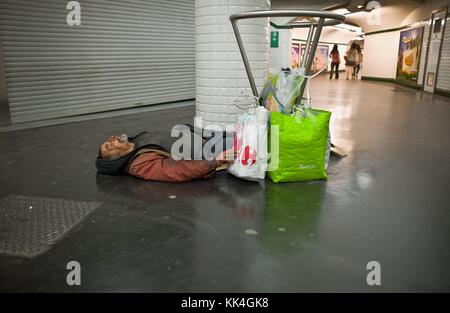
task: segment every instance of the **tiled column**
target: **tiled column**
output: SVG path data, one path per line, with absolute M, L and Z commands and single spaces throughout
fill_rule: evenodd
M 243 112 L 232 104 L 235 99 L 243 90 L 251 94 L 250 87 L 229 18 L 232 14 L 246 11 L 270 9 L 270 0 L 196 0 L 196 15 L 195 19 L 196 39 L 196 116 L 202 118 L 203 126 L 210 125 L 216 125 L 223 127 L 227 124 L 235 124 L 237 116 Z M 238 24 L 255 79 L 259 91 L 262 87 L 267 73 L 269 39 L 268 34 L 269 22 L 267 18 L 239 20 Z

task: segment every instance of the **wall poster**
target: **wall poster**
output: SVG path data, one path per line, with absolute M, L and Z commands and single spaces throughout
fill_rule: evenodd
M 291 46 L 291 69 L 294 69 L 299 67 L 300 53 L 300 45 L 297 43 L 292 43 Z
M 423 27 L 410 29 L 400 32 L 399 48 L 397 65 L 396 79 L 406 80 L 412 82 L 417 83 L 417 79 L 422 43 L 423 31 Z
M 326 45 L 318 45 L 317 48 L 313 62 L 311 68 L 311 73 L 315 73 L 320 70 L 328 64 L 329 51 L 329 47 Z M 301 48 L 301 53 L 302 59 L 305 55 L 305 51 L 306 45 L 302 43 Z

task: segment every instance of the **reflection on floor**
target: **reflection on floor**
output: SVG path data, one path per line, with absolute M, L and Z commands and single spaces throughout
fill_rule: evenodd
M 331 158 L 328 181 L 301 183 L 274 184 L 268 181 L 264 184 L 242 181 L 221 172 L 214 179 L 183 184 L 154 183 L 123 176 L 97 176 L 93 164 L 98 145 L 110 134 L 146 130 L 161 134 L 176 124 L 193 122 L 194 108 L 181 108 L 0 134 L 1 155 L 0 198 L 15 194 L 27 196 L 63 198 L 84 201 L 102 201 L 103 205 L 92 213 L 46 253 L 32 259 L 0 257 L 0 291 L 84 291 L 213 292 L 227 291 L 282 292 L 317 291 L 450 291 L 450 231 L 449 190 L 450 148 L 448 144 L 450 105 L 449 99 L 390 84 L 361 81 L 329 80 L 319 76 L 311 82 L 311 93 L 314 106 L 332 111 L 332 140 L 343 147 L 350 155 L 343 159 Z M 66 283 L 66 264 L 73 259 L 81 264 L 81 287 L 69 287 Z M 366 284 L 367 263 L 373 260 L 381 262 L 382 286 L 371 287 Z

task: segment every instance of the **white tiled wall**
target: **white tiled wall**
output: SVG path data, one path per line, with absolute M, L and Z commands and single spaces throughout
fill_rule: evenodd
M 269 72 L 278 72 L 282 68 L 290 67 L 290 61 L 291 31 L 288 29 L 276 29 L 271 26 L 270 31 L 279 31 L 279 46 L 275 48 L 270 47 L 269 54 Z
M 400 32 L 398 31 L 381 33 L 366 36 L 364 46 L 364 58 L 362 72 L 362 76 L 382 78 L 388 78 L 395 79 L 396 75 L 396 70 L 398 55 L 398 51 Z
M 196 0 L 196 15 L 195 19 L 196 41 L 196 116 L 202 118 L 204 126 L 214 124 L 222 127 L 230 123 L 234 124 L 238 114 L 243 112 L 233 104 L 234 99 L 243 91 L 251 93 L 250 87 L 242 60 L 229 18 L 231 14 L 247 11 L 269 9 L 270 5 L 268 0 L 231 0 L 227 1 L 213 0 Z M 258 90 L 262 88 L 267 72 L 269 39 L 268 35 L 269 23 L 268 19 L 255 19 L 239 20 L 238 24 L 251 66 Z

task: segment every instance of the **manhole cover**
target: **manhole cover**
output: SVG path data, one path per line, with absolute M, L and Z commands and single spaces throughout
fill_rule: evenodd
M 94 201 L 90 202 L 77 201 L 54 198 L 28 197 L 15 195 L 11 195 L 0 199 L 0 254 L 27 257 L 34 257 L 46 251 L 91 212 L 100 206 L 101 202 Z

